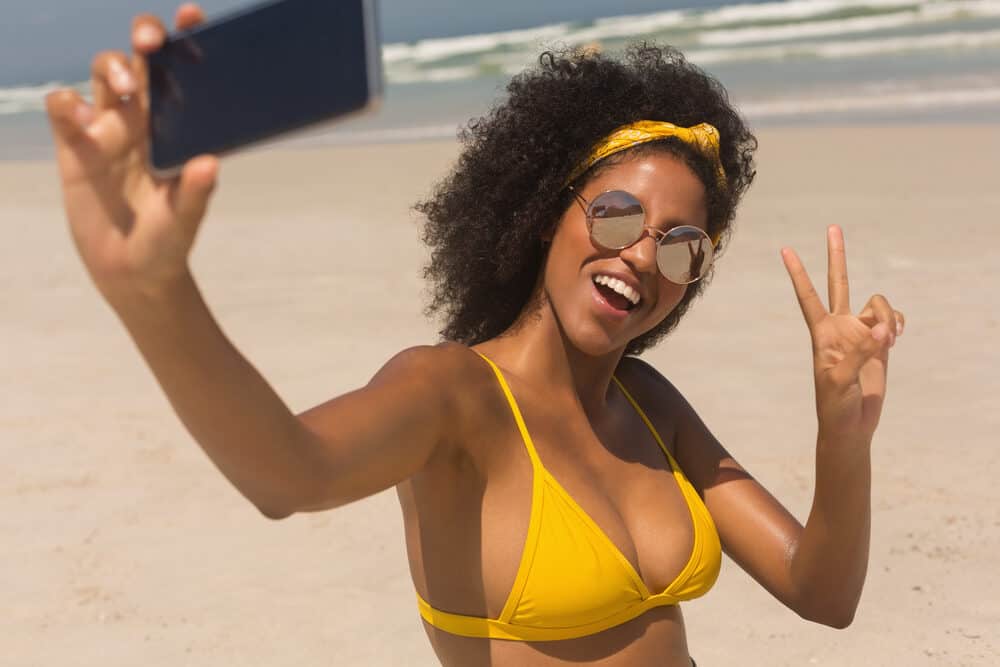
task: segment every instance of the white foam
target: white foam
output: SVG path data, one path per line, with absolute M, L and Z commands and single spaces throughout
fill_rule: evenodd
M 708 45 L 728 45 L 756 41 L 779 40 L 902 27 L 919 15 L 924 21 L 943 20 L 960 16 L 1000 16 L 1000 0 L 790 0 L 756 4 L 737 4 L 710 10 L 675 10 L 600 18 L 588 26 L 575 27 L 568 23 L 555 23 L 534 28 L 421 40 L 414 43 L 394 43 L 383 46 L 383 61 L 388 65 L 407 62 L 425 64 L 449 58 L 470 57 L 519 47 L 535 51 L 541 42 L 561 41 L 573 44 L 640 38 L 665 32 L 678 33 L 703 31 L 701 43 Z M 826 15 L 846 11 L 871 11 L 874 15 L 868 16 L 810 22 L 803 19 L 818 19 Z M 756 26 L 746 24 L 783 22 L 788 24 Z M 906 14 L 907 20 L 893 14 Z
M 703 26 L 719 26 L 729 24 L 737 24 L 758 21 L 793 20 L 814 17 L 841 11 L 855 9 L 877 9 L 910 8 L 916 4 L 920 4 L 920 0 L 789 0 L 785 2 L 772 2 L 757 4 L 742 4 L 726 6 L 705 12 L 700 19 Z
M 694 15 L 692 11 L 678 10 L 672 11 L 604 18 L 595 20 L 592 28 L 572 32 L 574 36 L 582 32 L 593 31 L 600 38 L 625 37 L 644 34 L 689 25 Z
M 456 56 L 470 55 L 492 51 L 501 47 L 531 43 L 540 41 L 557 39 L 566 35 L 569 31 L 569 24 L 561 23 L 530 29 L 466 35 L 457 37 L 429 39 L 421 40 L 413 44 L 389 44 L 383 48 L 383 60 L 387 63 L 394 63 L 403 61 L 428 62 Z
M 748 116 L 761 118 L 833 113 L 844 113 L 864 111 L 916 111 L 945 108 L 967 107 L 996 104 L 1000 103 L 1000 86 L 989 88 L 967 88 L 940 90 L 914 90 L 889 93 L 841 95 L 809 98 L 791 98 L 745 102 L 739 105 L 740 110 Z
M 698 35 L 698 43 L 711 46 L 728 46 L 758 42 L 771 42 L 820 37 L 839 34 L 856 34 L 895 29 L 916 25 L 922 25 L 962 18 L 984 18 L 1000 16 L 1000 3 L 993 0 L 985 0 L 976 2 L 951 2 L 945 5 L 925 5 L 916 10 L 898 11 L 883 15 L 856 17 L 846 19 L 809 21 L 782 25 L 713 30 L 703 32 Z
M 6 88 L 0 88 L 0 114 L 9 114 L 44 111 L 44 96 L 64 85 L 59 82 L 49 82 L 44 84 L 33 86 L 22 86 Z
M 861 40 L 804 42 L 782 45 L 721 49 L 689 50 L 687 55 L 690 60 L 701 65 L 768 60 L 782 60 L 795 57 L 817 57 L 827 59 L 841 59 L 865 56 L 893 54 L 918 51 L 966 49 L 1000 46 L 1000 30 L 971 32 L 955 31 L 928 35 Z
M 855 34 L 896 28 L 914 24 L 919 21 L 919 13 L 912 11 L 901 11 L 893 14 L 837 20 L 816 21 L 785 25 L 706 31 L 699 34 L 697 42 L 709 46 L 728 46 L 758 42 L 771 42 L 825 36 L 848 33 Z

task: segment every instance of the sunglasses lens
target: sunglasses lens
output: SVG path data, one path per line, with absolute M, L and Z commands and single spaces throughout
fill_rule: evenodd
M 660 243 L 657 253 L 657 263 L 662 274 L 672 282 L 679 284 L 687 284 L 698 280 L 707 273 L 712 264 L 714 248 L 707 234 L 699 228 L 691 226 L 680 226 L 671 229 Z
M 644 211 L 639 201 L 632 195 L 623 191 L 610 191 L 597 196 L 590 205 L 591 235 L 594 241 L 601 246 L 608 249 L 622 249 L 633 243 L 642 236 L 644 221 Z

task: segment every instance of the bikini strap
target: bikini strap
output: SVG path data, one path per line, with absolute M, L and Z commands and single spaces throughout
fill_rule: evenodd
M 679 466 L 660 436 L 651 421 L 635 399 L 628 391 L 617 377 L 613 374 L 612 378 L 621 391 L 636 411 L 652 434 L 661 449 L 665 454 L 672 467 L 675 472 L 679 470 Z
M 515 420 L 532 464 L 533 468 L 538 469 L 542 468 L 539 456 L 536 451 L 532 440 L 524 421 L 518 405 L 499 367 L 490 359 L 485 355 L 475 350 L 472 350 L 485 360 L 493 370 L 503 391 Z

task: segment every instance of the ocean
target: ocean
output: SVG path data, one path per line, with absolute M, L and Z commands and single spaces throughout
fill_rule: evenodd
M 546 46 L 596 44 L 608 52 L 620 51 L 629 41 L 650 40 L 679 47 L 691 61 L 709 71 L 725 85 L 737 106 L 753 125 L 796 124 L 975 123 L 1000 121 L 1000 0 L 789 0 L 678 9 L 546 24 L 520 29 L 388 43 L 382 48 L 387 84 L 383 106 L 376 114 L 344 122 L 333 129 L 290 140 L 297 143 L 324 144 L 408 141 L 454 137 L 459 127 L 484 112 L 501 96 L 508 77 L 533 64 Z M 43 158 L 51 153 L 42 107 L 44 94 L 60 85 L 74 85 L 86 94 L 88 83 L 68 81 L 29 81 L 0 89 L 0 159 Z

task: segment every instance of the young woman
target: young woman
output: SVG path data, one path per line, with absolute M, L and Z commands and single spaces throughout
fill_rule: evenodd
M 752 180 L 753 138 L 717 83 L 671 50 L 640 45 L 619 62 L 588 52 L 543 55 L 539 66 L 513 79 L 507 99 L 464 132 L 465 149 L 451 174 L 419 208 L 428 219 L 425 236 L 434 253 L 426 272 L 435 289 L 433 308 L 445 315 L 444 343 L 402 351 L 379 370 L 368 385 L 295 416 L 225 337 L 201 299 L 187 258 L 215 183 L 218 165 L 211 155 L 191 160 L 176 181 L 159 181 L 144 169 L 144 54 L 156 49 L 166 33 L 155 17 L 141 16 L 133 24 L 133 57 L 106 51 L 93 60 L 93 105 L 66 89 L 48 97 L 67 214 L 79 252 L 97 286 L 125 324 L 186 427 L 230 481 L 269 518 L 333 508 L 393 486 L 398 490 L 418 607 L 434 649 L 444 665 L 554 665 L 572 663 L 682 667 L 691 664 L 679 602 L 704 594 L 717 577 L 722 549 L 776 597 L 805 618 L 840 628 L 851 623 L 866 574 L 870 511 L 870 448 L 885 390 L 888 353 L 904 321 L 883 296 L 873 296 L 856 316 L 850 309 L 843 234 L 829 229 L 829 306 L 825 308 L 793 251 L 782 252 L 813 343 L 818 421 L 816 499 L 803 527 L 730 456 L 671 383 L 636 356 L 671 330 L 706 283 L 740 197 Z M 186 4 L 177 13 L 178 28 L 202 21 L 200 9 Z

